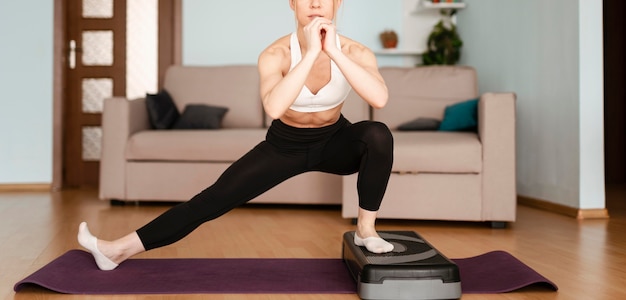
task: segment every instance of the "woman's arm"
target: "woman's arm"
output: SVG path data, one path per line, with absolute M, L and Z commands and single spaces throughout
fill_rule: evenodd
M 372 51 L 366 47 L 356 42 L 349 40 L 346 44 L 347 51 L 341 51 L 336 45 L 335 39 L 330 39 L 326 38 L 324 42 L 324 51 L 337 65 L 356 93 L 369 104 L 375 108 L 381 108 L 385 106 L 388 100 L 388 92 L 387 87 L 378 69 L 376 59 Z M 332 33 L 330 36 L 335 36 L 335 30 L 334 26 L 326 26 L 327 34 Z
M 290 63 L 290 55 L 289 50 L 284 47 L 277 47 L 275 46 L 263 51 L 259 57 L 258 64 L 260 79 L 260 88 L 262 103 L 265 111 L 271 118 L 276 119 L 280 118 L 289 108 L 293 103 L 302 89 L 315 60 L 315 57 L 305 56 L 295 68 L 284 75 L 284 65 L 286 61 Z
M 283 45 L 274 44 L 260 54 L 258 65 L 260 76 L 261 92 L 261 96 L 264 108 L 267 114 L 274 119 L 278 119 L 286 112 L 296 99 L 303 87 L 315 62 L 322 51 L 322 40 L 323 38 L 322 29 L 329 24 L 333 24 L 330 20 L 322 18 L 317 18 L 303 28 L 303 32 L 307 47 L 302 59 L 292 70 L 285 73 L 283 70 L 288 69 L 291 61 L 291 54 L 288 46 L 288 42 Z M 287 62 L 287 66 L 283 65 Z

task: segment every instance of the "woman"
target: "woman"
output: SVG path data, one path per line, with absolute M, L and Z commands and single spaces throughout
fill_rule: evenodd
M 358 43 L 337 34 L 333 20 L 342 0 L 289 0 L 297 21 L 297 31 L 279 39 L 261 53 L 258 62 L 262 103 L 266 113 L 274 119 L 265 140 L 229 167 L 215 183 L 186 202 L 173 207 L 143 227 L 115 241 L 99 240 L 91 234 L 83 221 L 79 227 L 78 242 L 92 253 L 99 268 L 103 270 L 112 270 L 125 260 L 138 253 L 173 243 L 181 239 L 203 223 L 213 219 L 250 200 L 290 177 L 309 171 L 319 171 L 344 175 L 358 172 L 359 211 L 354 242 L 372 252 L 383 253 L 393 251 L 393 245 L 380 238 L 375 229 L 376 216 L 386 188 L 392 166 L 393 142 L 389 129 L 383 123 L 367 121 L 352 124 L 340 114 L 343 102 L 352 87 L 371 107 L 380 108 L 386 104 L 388 97 L 387 88 L 377 68 L 376 59 L 370 50 Z

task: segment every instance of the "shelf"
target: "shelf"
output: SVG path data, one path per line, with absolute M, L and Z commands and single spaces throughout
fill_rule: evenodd
M 377 55 L 402 56 L 418 56 L 425 52 L 425 50 L 413 49 L 379 49 L 381 50 L 376 50 L 373 52 Z
M 427 1 L 422 1 L 421 4 L 421 8 L 428 9 L 462 9 L 466 7 L 466 4 L 462 2 L 457 2 L 449 3 L 445 2 L 441 3 L 434 3 Z
M 436 10 L 462 9 L 466 8 L 466 3 L 462 2 L 454 2 L 450 3 L 446 2 L 434 3 L 425 0 L 421 0 L 418 5 L 416 9 L 411 12 L 413 14 L 417 14 L 423 11 Z

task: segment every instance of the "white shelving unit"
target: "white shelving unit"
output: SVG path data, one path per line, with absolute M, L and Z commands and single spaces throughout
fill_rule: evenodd
M 421 62 L 421 56 L 426 50 L 426 41 L 431 29 L 442 17 L 440 13 L 441 10 L 455 9 L 460 10 L 466 8 L 466 3 L 462 2 L 454 2 L 450 3 L 446 2 L 434 3 L 428 0 L 403 0 L 404 13 L 403 18 L 403 23 L 399 38 L 400 40 L 399 47 L 394 49 L 372 49 L 375 55 L 379 57 L 384 63 L 399 64 L 407 66 L 414 66 Z M 455 24 L 455 15 L 451 21 Z
M 454 2 L 450 3 L 446 2 L 435 3 L 428 1 L 421 1 L 420 3 L 420 7 L 417 8 L 420 9 L 462 9 L 466 7 L 466 3 L 462 2 Z
M 426 0 L 420 0 L 417 7 L 410 13 L 414 15 L 432 11 L 441 10 L 462 9 L 466 8 L 466 3 L 462 2 L 450 2 L 452 3 L 444 2 L 434 3 L 430 1 Z

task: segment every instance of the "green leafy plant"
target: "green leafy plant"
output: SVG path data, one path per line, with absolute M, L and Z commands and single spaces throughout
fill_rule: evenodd
M 454 13 L 448 13 L 448 17 L 441 20 L 434 26 L 427 40 L 427 51 L 422 54 L 422 61 L 423 65 L 454 65 L 459 61 L 461 53 L 461 49 L 463 42 L 457 32 L 456 27 L 450 20 L 449 16 L 450 16 Z

